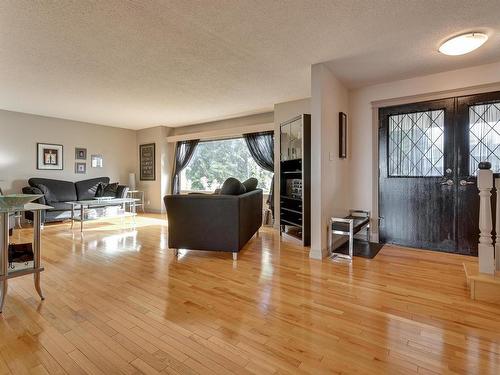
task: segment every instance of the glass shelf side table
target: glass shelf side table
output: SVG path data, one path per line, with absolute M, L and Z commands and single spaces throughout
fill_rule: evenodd
M 144 191 L 140 190 L 129 190 L 127 193 L 127 197 L 129 198 L 138 199 L 138 202 L 136 203 L 136 207 L 141 207 L 142 212 L 144 213 L 145 211 L 145 195 Z
M 40 280 L 40 273 L 45 270 L 41 265 L 41 211 L 53 208 L 50 206 L 33 203 L 27 203 L 24 208 L 6 209 L 0 209 L 0 313 L 2 313 L 8 290 L 8 280 L 18 277 L 33 274 L 34 276 L 34 285 L 37 292 L 41 299 L 44 300 L 43 294 L 41 289 Z M 9 213 L 31 211 L 34 213 L 33 229 L 33 258 L 32 265 L 28 261 L 29 266 L 19 269 L 9 270 L 9 215 Z

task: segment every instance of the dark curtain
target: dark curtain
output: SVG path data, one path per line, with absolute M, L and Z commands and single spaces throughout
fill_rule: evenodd
M 189 140 L 187 141 L 177 142 L 176 149 L 175 158 L 175 162 L 174 171 L 172 177 L 172 194 L 180 194 L 180 174 L 182 170 L 186 167 L 191 159 L 198 144 L 200 140 Z
M 244 134 L 244 138 L 248 147 L 250 153 L 257 164 L 265 170 L 273 173 L 273 176 L 271 184 L 270 192 L 267 203 L 268 203 L 274 218 L 274 132 L 270 131 L 267 132 Z

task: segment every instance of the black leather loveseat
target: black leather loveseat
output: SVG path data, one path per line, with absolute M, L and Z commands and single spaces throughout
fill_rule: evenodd
M 110 181 L 109 177 L 100 177 L 74 182 L 41 178 L 31 178 L 27 181 L 30 186 L 22 188 L 23 193 L 28 194 L 42 194 L 45 196 L 36 201 L 37 203 L 46 204 L 53 207 L 53 209 L 42 212 L 42 223 L 49 222 L 66 220 L 71 218 L 71 205 L 65 202 L 94 199 L 99 185 L 106 186 Z M 116 198 L 125 198 L 129 187 L 122 185 L 118 185 L 114 194 Z M 32 221 L 34 216 L 30 211 L 25 211 L 25 219 Z
M 263 197 L 262 190 L 257 189 L 240 195 L 197 194 L 193 195 L 169 195 L 164 197 L 168 219 L 168 238 L 169 248 L 176 250 L 183 249 L 233 252 L 233 259 L 237 259 L 237 254 L 262 225 Z

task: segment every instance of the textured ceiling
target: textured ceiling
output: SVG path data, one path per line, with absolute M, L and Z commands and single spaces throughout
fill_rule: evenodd
M 108 0 L 104 1 L 45 1 L 1 0 L 0 8 L 0 108 L 4 109 L 137 129 L 156 125 L 179 126 L 271 110 L 274 103 L 310 96 L 310 64 L 328 61 L 330 67 L 347 86 L 356 87 L 377 82 L 491 62 L 500 60 L 500 1 L 421 0 L 339 1 L 326 0 L 292 1 L 265 0 L 145 1 Z M 443 38 L 467 30 L 485 30 L 490 36 L 490 41 L 481 49 L 467 56 L 449 57 L 438 54 L 435 49 Z

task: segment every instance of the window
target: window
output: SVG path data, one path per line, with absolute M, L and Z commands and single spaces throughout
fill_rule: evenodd
M 428 111 L 389 116 L 388 164 L 389 175 L 400 177 L 419 177 L 442 176 L 444 167 L 443 151 L 444 143 L 444 110 L 433 110 Z
M 224 181 L 229 177 L 234 177 L 241 181 L 254 176 L 260 182 L 258 187 L 269 193 L 273 174 L 265 170 L 258 166 L 251 155 L 243 138 L 237 138 L 235 139 L 204 141 L 199 143 L 191 160 L 188 165 L 181 173 L 181 191 L 213 191 L 221 187 Z

